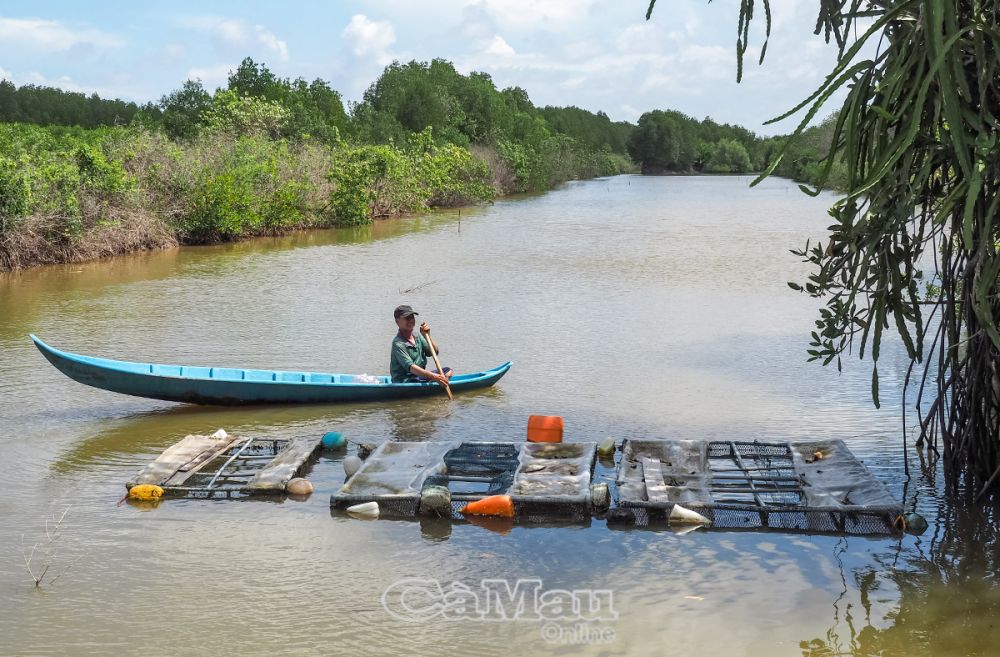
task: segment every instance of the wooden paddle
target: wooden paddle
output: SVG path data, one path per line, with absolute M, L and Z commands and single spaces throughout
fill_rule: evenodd
M 429 332 L 423 337 L 425 337 L 434 362 L 439 374 L 445 375 L 433 345 Z M 453 400 L 453 395 L 448 383 L 442 384 L 445 389 L 448 396 L 449 400 Z

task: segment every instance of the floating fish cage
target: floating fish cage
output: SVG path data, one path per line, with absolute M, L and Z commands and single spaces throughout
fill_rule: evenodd
M 397 517 L 414 517 L 420 515 L 450 516 L 456 520 L 464 519 L 461 510 L 466 504 L 494 495 L 509 495 L 514 506 L 515 519 L 520 522 L 579 521 L 590 518 L 593 502 L 591 484 L 596 453 L 596 442 L 572 443 L 453 442 L 386 442 L 379 446 L 331 499 L 334 508 L 344 508 L 365 502 L 378 501 L 381 515 Z M 447 489 L 446 508 L 428 506 L 428 493 Z
M 341 509 L 365 502 L 378 502 L 380 515 L 394 517 L 438 516 L 464 519 L 461 510 L 467 503 L 495 495 L 510 495 L 518 522 L 588 522 L 592 516 L 607 517 L 610 527 L 664 527 L 676 505 L 705 516 L 715 528 L 797 531 L 875 535 L 894 533 L 893 522 L 903 510 L 888 491 L 839 440 L 788 442 L 625 440 L 614 471 L 614 486 L 595 482 L 596 444 L 590 443 L 441 442 L 387 442 L 378 447 L 356 473 L 331 498 L 331 506 Z M 428 493 L 447 489 L 447 507 L 428 505 Z
M 795 531 L 870 535 L 891 534 L 903 509 L 887 490 L 840 440 L 784 442 L 672 440 L 625 440 L 614 465 L 602 460 L 597 479 L 612 478 L 613 484 L 595 483 L 597 444 L 592 442 L 554 443 L 453 441 L 417 442 L 388 442 L 380 444 L 331 498 L 331 506 L 340 509 L 368 502 L 378 502 L 378 515 L 401 518 L 422 517 L 483 522 L 483 518 L 463 515 L 466 505 L 494 496 L 506 496 L 503 523 L 588 523 L 592 517 L 606 517 L 610 527 L 657 527 L 672 523 L 671 515 L 699 514 L 716 528 Z M 221 431 L 211 436 L 190 435 L 166 450 L 125 485 L 130 489 L 138 484 L 155 484 L 168 496 L 227 497 L 285 493 L 290 479 L 303 473 L 321 446 L 320 438 L 270 439 L 230 436 Z
M 695 441 L 627 440 L 623 445 L 616 478 L 617 504 L 613 519 L 630 525 L 649 526 L 665 521 L 675 504 L 705 515 L 715 528 L 796 530 L 871 535 L 894 533 L 893 523 L 903 510 L 883 484 L 877 480 L 840 440 L 788 442 Z
M 221 432 L 212 436 L 190 435 L 166 450 L 125 485 L 129 489 L 138 484 L 152 484 L 162 487 L 165 496 L 182 497 L 236 497 L 259 494 L 283 494 L 288 482 L 303 471 L 320 446 L 320 439 L 270 439 L 231 436 Z

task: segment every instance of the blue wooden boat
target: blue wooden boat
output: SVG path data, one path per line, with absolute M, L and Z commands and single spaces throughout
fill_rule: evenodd
M 353 375 L 209 367 L 197 367 L 128 362 L 68 353 L 52 347 L 32 334 L 32 340 L 44 356 L 59 370 L 77 382 L 118 393 L 163 400 L 197 404 L 220 405 L 351 402 L 374 401 L 444 394 L 443 388 L 437 383 L 393 383 L 385 376 L 364 378 Z M 508 371 L 512 363 L 506 362 L 488 371 L 454 376 L 451 380 L 452 392 L 458 392 L 491 386 Z

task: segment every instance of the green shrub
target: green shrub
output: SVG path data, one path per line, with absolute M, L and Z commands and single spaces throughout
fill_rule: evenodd
M 406 151 L 390 145 L 337 148 L 330 178 L 336 184 L 329 201 L 337 225 L 361 225 L 369 223 L 375 218 L 422 211 L 431 207 L 448 207 L 492 200 L 496 194 L 491 184 L 492 173 L 483 161 L 475 157 L 466 149 L 453 144 L 436 147 L 429 129 L 410 137 Z
M 206 174 L 195 187 L 192 200 L 193 210 L 183 223 L 183 228 L 190 240 L 206 242 L 232 238 L 261 224 L 253 214 L 255 197 L 253 188 L 244 172 L 235 169 L 217 173 Z
M 748 152 L 742 144 L 732 139 L 721 139 L 715 144 L 703 170 L 712 173 L 742 173 L 749 172 L 752 167 Z
M 128 175 L 121 162 L 108 160 L 100 148 L 86 144 L 82 144 L 75 150 L 74 155 L 80 174 L 81 181 L 85 187 L 108 194 L 119 194 L 134 187 L 134 183 Z
M 280 137 L 292 114 L 280 103 L 256 97 L 242 97 L 231 91 L 220 91 L 215 95 L 210 108 L 205 112 L 203 120 L 209 129 L 240 135 L 262 135 L 274 138 Z
M 310 204 L 310 197 L 314 191 L 314 184 L 294 168 L 302 155 L 290 151 L 285 141 L 273 141 L 260 137 L 242 137 L 233 142 L 226 140 L 210 140 L 203 143 L 206 153 L 205 159 L 197 159 L 182 153 L 179 160 L 166 160 L 166 166 L 176 168 L 169 177 L 173 182 L 159 192 L 166 194 L 180 194 L 182 206 L 178 226 L 184 240 L 191 242 L 210 242 L 266 233 L 273 233 L 310 224 L 310 218 L 318 214 Z
M 547 180 L 539 153 L 532 148 L 524 144 L 505 140 L 501 140 L 497 145 L 497 149 L 501 157 L 514 172 L 515 176 L 515 185 L 513 191 L 522 192 L 543 189 L 547 186 Z
M 424 155 L 419 161 L 419 174 L 426 191 L 427 204 L 432 207 L 452 207 L 494 200 L 495 192 L 491 184 L 492 175 L 486 164 L 473 156 L 468 150 L 449 144 Z
M 349 147 L 338 150 L 330 176 L 336 185 L 330 200 L 336 223 L 340 225 L 362 225 L 371 222 L 375 218 L 416 211 L 423 207 L 422 186 L 415 174 L 414 160 L 392 145 Z
M 264 226 L 273 230 L 280 230 L 303 224 L 307 218 L 308 196 L 313 187 L 310 183 L 290 180 L 279 184 L 271 195 L 264 208 L 263 219 Z
M 37 209 L 43 213 L 67 218 L 74 225 L 67 233 L 74 234 L 79 232 L 80 207 L 78 193 L 82 183 L 79 168 L 76 163 L 65 159 L 54 159 L 40 166 L 38 176 L 34 179 L 35 185 L 33 195 L 38 201 Z
M 30 183 L 24 171 L 28 162 L 26 158 L 19 162 L 0 156 L 0 232 L 14 227 L 18 219 L 30 213 L 32 202 L 32 192 Z

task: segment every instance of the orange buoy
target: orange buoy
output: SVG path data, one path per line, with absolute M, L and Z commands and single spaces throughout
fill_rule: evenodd
M 539 442 L 558 443 L 562 442 L 563 434 L 563 418 L 560 416 L 553 416 L 531 415 L 528 420 L 527 435 L 528 442 L 541 443 Z
M 510 495 L 493 495 L 474 502 L 470 502 L 461 509 L 461 513 L 472 515 L 505 517 L 510 518 L 514 518 L 514 506 Z

